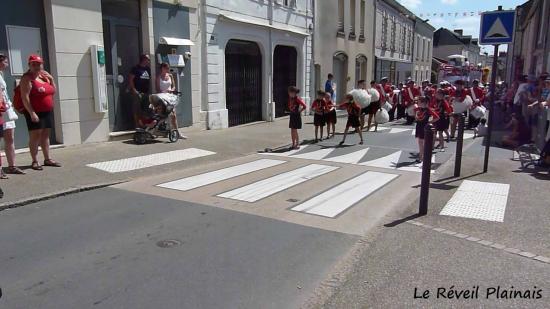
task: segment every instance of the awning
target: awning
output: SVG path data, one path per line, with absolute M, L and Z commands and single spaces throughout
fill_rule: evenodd
M 222 20 L 226 19 L 226 20 L 253 25 L 269 28 L 275 30 L 284 31 L 296 34 L 303 36 L 309 36 L 310 34 L 306 32 L 301 31 L 301 29 L 296 27 L 285 25 L 270 25 L 268 22 L 261 20 L 245 19 L 226 12 L 224 12 L 219 14 L 219 18 Z
M 159 42 L 159 44 L 171 45 L 178 46 L 193 46 L 194 44 L 191 40 L 187 39 L 176 38 L 170 37 L 160 37 Z

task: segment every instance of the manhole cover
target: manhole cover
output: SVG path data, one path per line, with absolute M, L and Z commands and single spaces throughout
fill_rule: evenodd
M 287 202 L 292 202 L 292 203 L 300 201 L 298 199 L 290 198 L 292 199 L 287 199 Z
M 156 245 L 161 248 L 169 248 L 181 245 L 181 241 L 172 239 L 168 240 L 162 240 L 157 242 Z

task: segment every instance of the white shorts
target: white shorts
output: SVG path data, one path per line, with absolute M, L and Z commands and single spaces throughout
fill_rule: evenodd
M 3 123 L 3 130 L 10 129 L 14 129 L 16 128 L 15 121 L 8 121 Z

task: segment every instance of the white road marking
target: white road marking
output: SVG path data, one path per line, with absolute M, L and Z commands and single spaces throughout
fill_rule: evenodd
M 121 159 L 90 164 L 87 164 L 87 166 L 102 170 L 111 173 L 123 172 L 161 165 L 181 161 L 188 160 L 200 157 L 217 154 L 215 152 L 194 148 L 187 148 L 189 149 L 178 150 L 141 156 Z
M 177 180 L 157 185 L 159 187 L 178 190 L 181 191 L 185 191 L 208 185 L 232 178 L 268 168 L 286 163 L 286 161 L 267 159 L 262 159 L 226 168 L 184 178 Z
M 469 139 L 474 137 L 474 134 L 472 133 L 468 133 L 464 132 L 463 135 L 463 139 Z
M 391 134 L 400 133 L 405 132 L 410 130 L 412 129 L 397 128 L 393 128 L 388 132 Z
M 254 202 L 309 180 L 338 169 L 339 167 L 315 164 L 311 164 L 292 171 L 286 172 L 242 187 L 217 195 L 217 196 L 225 198 L 249 202 Z
M 414 136 L 415 136 L 416 132 L 416 129 L 412 129 L 411 135 Z
M 441 215 L 461 217 L 499 222 L 503 222 L 504 218 L 510 184 L 482 182 L 476 181 L 464 180 L 458 189 L 439 214 Z
M 334 151 L 334 148 L 325 148 L 327 149 L 322 149 L 315 151 L 296 155 L 292 155 L 293 158 L 307 159 L 314 160 L 320 160 L 327 156 L 333 151 Z
M 339 156 L 328 158 L 323 159 L 323 160 L 333 162 L 356 164 L 363 158 L 369 149 L 370 148 L 365 148 L 354 152 Z
M 337 186 L 316 196 L 311 199 L 292 208 L 295 211 L 318 215 L 333 218 L 379 189 L 399 175 L 368 171 Z
M 261 153 L 262 155 L 281 156 L 285 157 L 290 156 L 298 152 L 302 151 L 308 147 L 310 145 L 307 145 L 300 147 L 300 149 L 294 149 L 289 151 L 283 152 L 274 152 L 268 153 L 270 152 Z
M 402 166 L 396 169 L 398 170 L 405 171 L 422 173 L 423 163 L 414 163 L 416 164 L 406 166 Z M 433 155 L 432 158 L 432 163 L 435 163 L 435 155 Z M 436 172 L 432 169 L 431 172 L 432 173 Z
M 398 151 L 396 152 L 391 154 L 377 159 L 365 162 L 359 163 L 361 165 L 374 167 L 385 168 L 395 169 L 399 161 L 402 151 Z

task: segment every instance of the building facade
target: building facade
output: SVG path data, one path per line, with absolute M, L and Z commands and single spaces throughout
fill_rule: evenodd
M 375 79 L 378 80 L 383 77 L 388 77 L 392 83 L 396 83 L 401 82 L 412 76 L 413 67 L 412 66 L 414 46 L 413 48 L 415 30 L 414 25 L 414 14 L 409 11 L 396 1 L 392 0 L 375 0 L 375 7 L 376 12 L 375 21 L 375 43 L 374 50 L 376 59 L 375 66 Z
M 271 120 L 285 115 L 287 100 L 287 86 L 294 85 L 300 88 L 304 99 L 309 102 L 309 98 L 312 40 L 310 33 L 313 29 L 313 9 L 311 0 L 281 0 L 263 1 L 243 0 L 239 1 L 221 0 L 206 0 L 201 2 L 201 8 L 202 46 L 202 116 L 208 129 L 218 129 L 256 121 Z
M 433 37 L 435 28 L 426 22 L 416 17 L 415 22 L 415 39 L 414 46 L 413 69 L 412 77 L 417 83 L 421 83 L 424 80 L 431 80 L 432 52 L 433 54 Z
M 460 55 L 464 57 L 471 65 L 477 65 L 481 62 L 480 47 L 478 43 L 478 39 L 474 38 L 470 35 L 464 35 L 462 29 L 455 29 L 454 31 L 444 28 L 440 28 L 434 32 L 433 51 L 433 56 L 437 58 L 447 60 L 450 55 Z
M 313 52 L 314 66 L 313 86 L 310 96 L 313 97 L 316 90 L 324 88 L 324 83 L 329 73 L 334 75 L 333 81 L 336 85 L 336 100 L 341 101 L 344 95 L 356 85 L 358 80 L 369 80 L 373 79 L 374 63 L 374 51 L 373 46 L 375 33 L 374 28 L 374 0 L 340 0 L 336 1 L 315 1 L 314 44 Z
M 152 60 L 151 86 L 153 87 L 156 68 L 169 54 L 180 55 L 180 62 L 172 67 L 173 75 L 177 81 L 177 88 L 182 94 L 177 116 L 180 126 L 201 126 L 200 101 L 200 40 L 198 23 L 197 2 L 190 0 L 154 0 L 4 0 L 2 4 L 4 8 L 0 13 L 0 49 L 10 56 L 10 69 L 4 73 L 10 92 L 27 68 L 27 58 L 29 54 L 36 53 L 44 56 L 46 69 L 50 71 L 56 80 L 57 88 L 54 116 L 55 127 L 52 142 L 68 145 L 109 140 L 110 136 L 134 129 L 128 94 L 128 75 L 132 67 L 137 64 L 140 54 L 149 54 Z M 17 121 L 16 148 L 26 147 L 28 139 L 23 116 Z M 104 61 L 95 56 L 95 49 L 104 49 Z M 100 68 L 97 75 L 93 71 L 94 66 Z
M 507 81 L 511 82 L 517 79 L 520 75 L 529 74 L 539 75 L 544 72 L 550 72 L 550 1 L 531 0 L 516 8 L 516 31 L 514 35 L 514 42 L 508 46 L 507 63 Z

